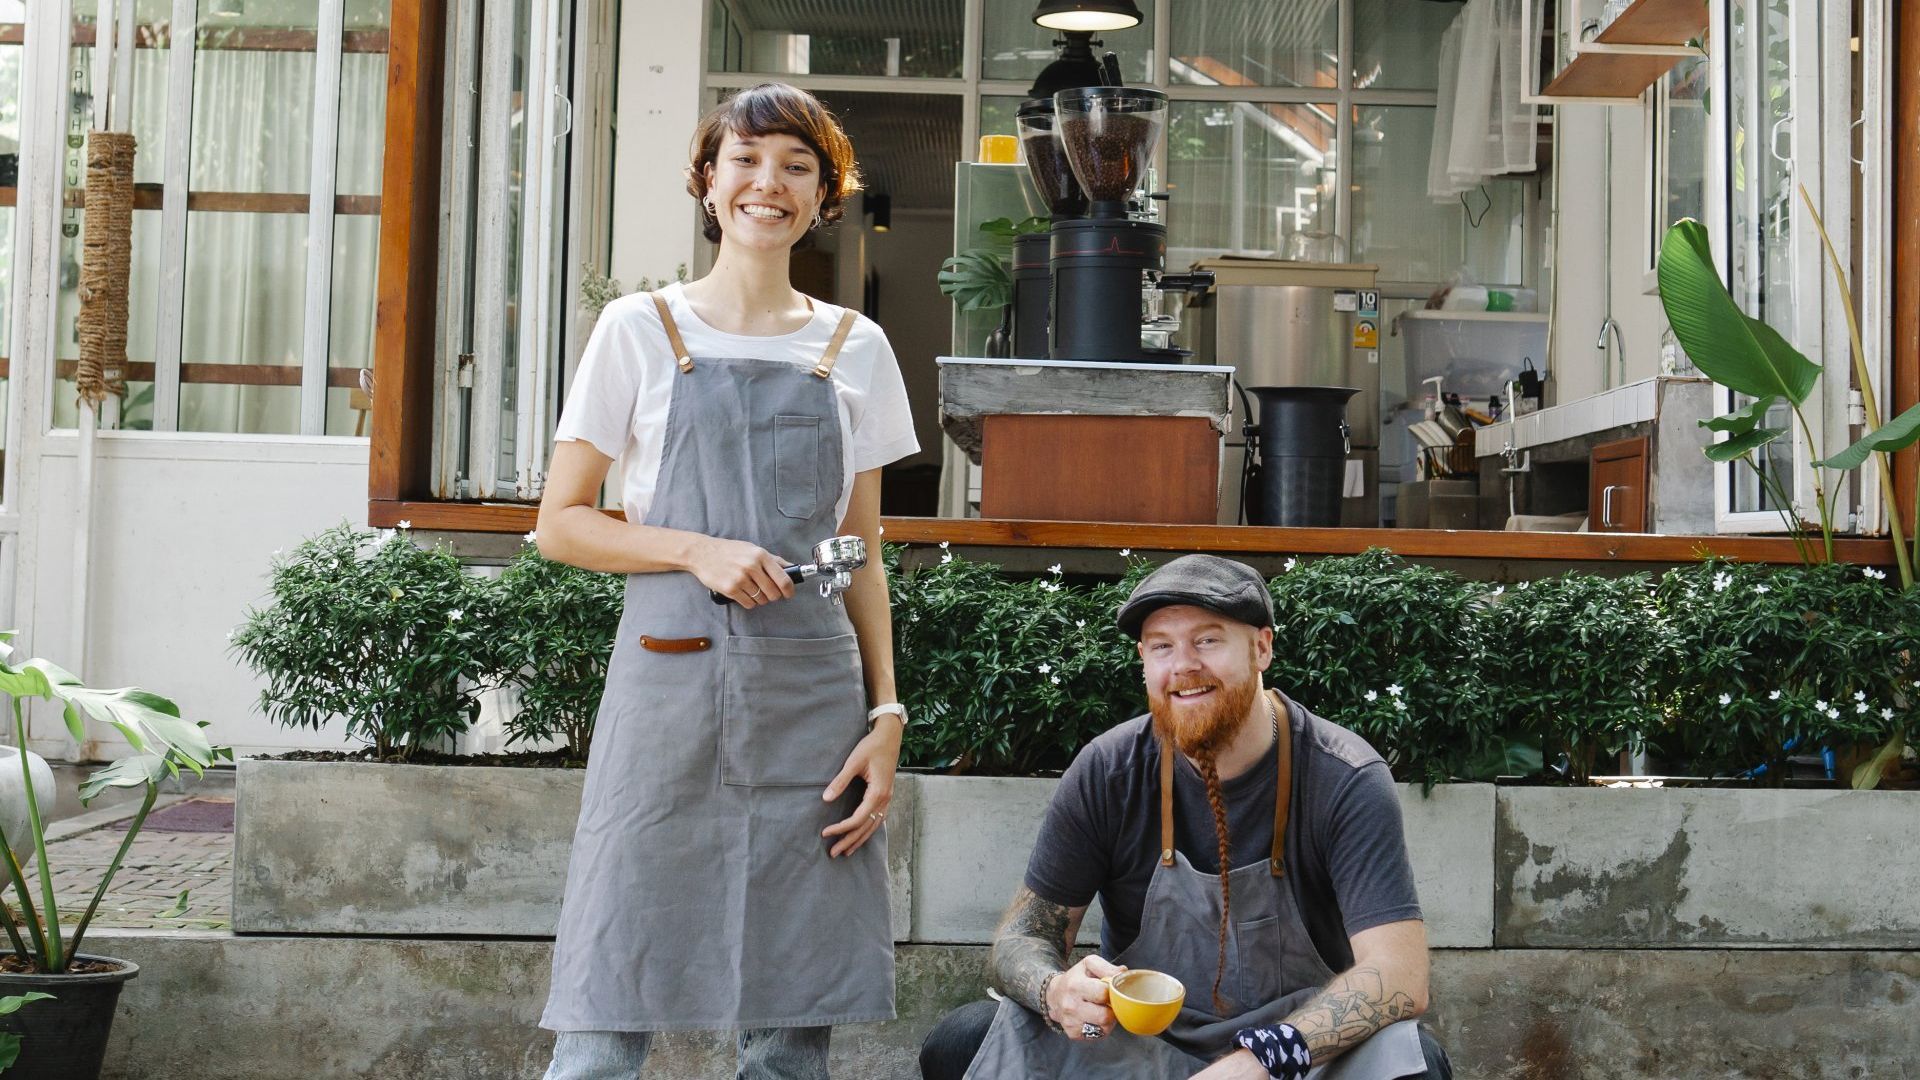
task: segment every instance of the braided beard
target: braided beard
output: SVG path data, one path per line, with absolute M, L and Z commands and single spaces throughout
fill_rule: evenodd
M 1231 861 L 1229 825 L 1216 762 L 1217 754 L 1230 744 L 1248 718 L 1261 685 L 1258 669 L 1253 665 L 1254 647 L 1249 645 L 1250 675 L 1244 680 L 1220 684 L 1219 700 L 1208 711 L 1181 720 L 1174 715 L 1171 694 L 1191 686 L 1175 685 L 1162 690 L 1148 689 L 1149 707 L 1163 753 L 1175 749 L 1193 759 L 1203 779 L 1213 817 L 1218 847 L 1218 871 L 1222 900 L 1217 969 L 1211 996 L 1217 1015 L 1227 1016 L 1227 1004 L 1219 992 L 1224 973 L 1230 916 L 1230 880 Z

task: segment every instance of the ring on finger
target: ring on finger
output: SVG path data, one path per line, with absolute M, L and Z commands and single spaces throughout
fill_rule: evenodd
M 1090 1040 L 1098 1039 L 1104 1036 L 1105 1032 L 1101 1026 L 1090 1022 L 1082 1024 L 1081 1033 L 1084 1038 Z
M 883 822 L 887 814 L 883 811 L 875 811 L 868 814 L 868 819 L 876 823 Z

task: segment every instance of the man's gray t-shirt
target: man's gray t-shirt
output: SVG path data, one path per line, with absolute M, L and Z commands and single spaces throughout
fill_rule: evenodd
M 1377 925 L 1422 917 L 1405 844 L 1398 797 L 1387 764 L 1362 738 L 1289 702 L 1295 775 L 1288 825 L 1286 877 L 1320 957 L 1337 973 L 1353 965 L 1349 936 Z M 1064 774 L 1043 821 L 1025 876 L 1026 887 L 1045 900 L 1070 907 L 1086 906 L 1098 894 L 1103 910 L 1102 955 L 1112 959 L 1130 945 L 1138 932 L 1144 899 L 1159 853 L 1159 746 L 1149 716 L 1140 716 L 1107 731 L 1087 745 Z M 1272 756 L 1221 785 L 1229 822 L 1232 864 L 1237 868 L 1266 860 L 1271 850 L 1277 782 L 1276 759 Z M 1175 843 L 1198 871 L 1218 874 L 1218 843 L 1202 777 L 1183 756 L 1175 766 Z

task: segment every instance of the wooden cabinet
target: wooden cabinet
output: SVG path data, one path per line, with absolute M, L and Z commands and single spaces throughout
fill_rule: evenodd
M 987 518 L 1210 525 L 1216 521 L 1221 437 L 1206 417 L 1033 415 L 1001 414 L 983 417 L 981 515 Z
M 1649 440 L 1645 436 L 1598 445 L 1591 451 L 1588 506 L 1589 528 L 1592 532 L 1643 533 L 1647 530 Z

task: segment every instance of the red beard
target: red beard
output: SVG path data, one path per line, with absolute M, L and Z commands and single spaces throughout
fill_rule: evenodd
M 1170 744 L 1188 757 L 1198 760 L 1211 760 L 1231 742 L 1250 713 L 1254 701 L 1261 689 L 1259 671 L 1253 670 L 1244 680 L 1221 683 L 1208 708 L 1182 708 L 1182 715 L 1176 717 L 1170 695 L 1174 692 L 1207 684 L 1202 681 L 1170 686 L 1164 691 L 1148 688 L 1148 698 L 1155 732 L 1163 744 Z

